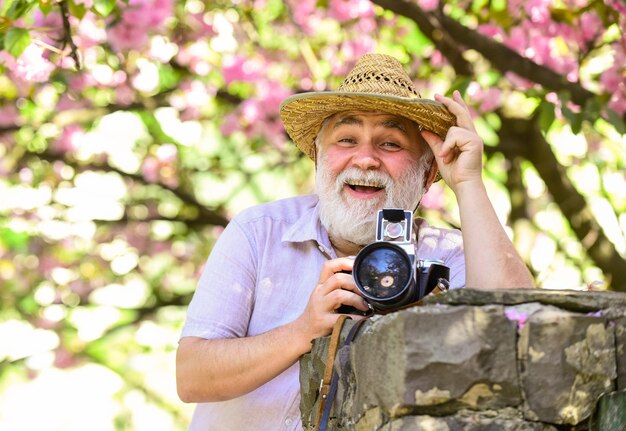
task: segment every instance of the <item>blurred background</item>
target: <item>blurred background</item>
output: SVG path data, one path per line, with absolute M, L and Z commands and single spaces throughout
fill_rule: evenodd
M 486 142 L 485 179 L 498 215 L 542 289 L 626 290 L 626 4 L 621 0 L 440 1 L 434 0 L 184 0 L 5 0 L 0 3 L 0 379 L 0 430 L 183 430 L 194 407 L 177 400 L 174 375 L 175 348 L 188 304 L 205 260 L 224 226 L 234 214 L 251 205 L 313 191 L 313 163 L 295 150 L 284 131 L 277 112 L 282 99 L 297 92 L 335 89 L 361 54 L 379 51 L 399 58 L 425 98 L 459 89 L 472 107 L 479 132 Z M 442 227 L 460 226 L 454 198 L 444 184 L 436 183 L 424 199 L 421 214 Z

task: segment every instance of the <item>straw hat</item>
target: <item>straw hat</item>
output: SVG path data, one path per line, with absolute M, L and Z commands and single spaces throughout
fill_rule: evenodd
M 312 159 L 315 159 L 314 142 L 324 120 L 336 113 L 344 111 L 377 111 L 405 117 L 444 138 L 449 128 L 456 124 L 456 119 L 443 104 L 429 99 L 422 99 L 414 85 L 398 60 L 390 56 L 381 54 L 366 54 L 359 59 L 337 91 L 312 92 L 296 94 L 285 99 L 280 106 L 280 114 L 286 130 L 299 149 Z

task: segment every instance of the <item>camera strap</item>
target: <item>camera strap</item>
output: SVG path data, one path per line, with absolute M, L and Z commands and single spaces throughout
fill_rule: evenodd
M 336 394 L 338 383 L 338 376 L 334 369 L 334 362 L 339 345 L 339 341 L 343 326 L 346 320 L 351 318 L 343 313 L 336 322 L 333 328 L 325 366 L 324 374 L 320 383 L 319 398 L 319 406 L 315 431 L 326 431 L 330 417 L 330 413 L 332 408 L 332 402 Z M 358 331 L 366 319 L 362 319 L 355 322 L 344 341 L 343 346 L 350 344 L 354 339 Z

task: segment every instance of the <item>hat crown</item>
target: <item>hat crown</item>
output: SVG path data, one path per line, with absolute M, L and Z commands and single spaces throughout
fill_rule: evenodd
M 408 98 L 419 98 L 421 97 L 404 69 L 398 60 L 393 57 L 382 54 L 365 54 L 357 62 L 338 89 L 339 92 L 354 93 L 368 93 L 385 95 Z

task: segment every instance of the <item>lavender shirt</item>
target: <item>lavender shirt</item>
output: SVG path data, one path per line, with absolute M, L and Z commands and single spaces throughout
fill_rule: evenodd
M 260 205 L 244 211 L 230 222 L 213 248 L 190 305 L 181 337 L 192 336 L 209 339 L 254 336 L 295 320 L 304 310 L 312 290 L 316 286 L 322 265 L 330 258 L 336 257 L 325 230 L 319 222 L 318 198 L 314 195 L 307 195 Z M 198 404 L 188 430 L 301 430 L 299 382 L 299 364 L 296 363 L 274 379 L 250 393 L 229 401 Z M 440 259 L 451 268 L 451 287 L 462 287 L 465 282 L 465 270 L 461 234 L 456 230 L 444 230 L 431 227 L 422 219 L 417 219 L 419 230 L 417 257 L 423 259 Z

